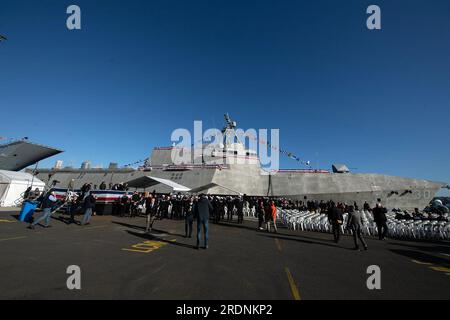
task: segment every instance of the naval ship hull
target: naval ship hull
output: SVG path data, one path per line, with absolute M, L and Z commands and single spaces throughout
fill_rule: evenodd
M 243 164 L 235 165 L 217 166 L 161 167 L 146 171 L 127 169 L 106 170 L 102 169 L 71 169 L 67 170 L 45 169 L 39 170 L 37 174 L 38 178 L 58 188 L 68 188 L 70 184 L 74 189 L 78 189 L 85 183 L 91 183 L 95 186 L 99 186 L 104 181 L 107 185 L 128 182 L 131 191 L 136 190 L 155 191 L 159 193 L 169 193 L 179 191 L 173 185 L 186 187 L 183 191 L 188 190 L 192 193 L 202 193 L 222 195 L 236 195 L 284 197 L 300 201 L 310 200 L 344 202 L 351 204 L 355 201 L 360 207 L 366 200 L 372 207 L 379 200 L 388 208 L 412 209 L 417 208 L 422 209 L 427 206 L 440 188 L 444 187 L 445 183 L 377 174 L 335 173 L 317 170 L 289 170 L 268 174 L 256 166 Z

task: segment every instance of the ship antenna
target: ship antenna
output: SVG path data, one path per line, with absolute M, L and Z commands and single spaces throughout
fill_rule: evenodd
M 226 114 L 225 112 L 224 116 L 226 124 L 226 125 L 222 130 L 222 134 L 225 134 L 224 139 L 225 141 L 223 142 L 226 142 L 226 137 L 228 132 L 233 132 L 233 135 L 237 138 L 238 142 L 242 144 L 241 140 L 240 139 L 236 134 L 235 131 L 235 127 L 236 129 L 237 125 L 236 121 L 233 121 L 227 112 Z

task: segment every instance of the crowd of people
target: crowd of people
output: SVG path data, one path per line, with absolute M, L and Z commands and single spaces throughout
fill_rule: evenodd
M 263 198 L 242 196 L 216 196 L 202 195 L 198 196 L 168 195 L 161 195 L 147 193 L 141 194 L 134 192 L 130 198 L 125 194 L 119 202 L 123 209 L 128 203 L 130 207 L 130 217 L 134 217 L 144 207 L 147 218 L 146 231 L 151 232 L 153 224 L 155 220 L 164 218 L 185 220 L 185 238 L 192 238 L 193 223 L 196 218 L 197 222 L 197 247 L 199 249 L 203 231 L 204 244 L 204 248 L 208 248 L 208 227 L 210 219 L 214 223 L 218 223 L 222 221 L 232 222 L 235 215 L 237 224 L 242 224 L 245 210 L 248 214 L 252 208 L 257 213 L 259 222 L 258 228 L 270 232 L 272 228 L 277 232 L 276 222 L 277 216 L 277 209 L 273 200 Z M 119 211 L 122 213 L 126 209 Z
M 327 215 L 332 231 L 335 243 L 339 242 L 344 221 L 344 213 L 348 213 L 347 225 L 343 226 L 353 231 L 355 249 L 359 250 L 359 241 L 366 251 L 368 247 L 363 238 L 361 231 L 363 224 L 361 213 L 356 201 L 351 206 L 345 203 L 329 201 L 304 201 L 270 197 L 202 195 L 198 196 L 177 194 L 161 194 L 145 192 L 128 192 L 125 184 L 110 185 L 117 190 L 126 191 L 113 203 L 113 213 L 121 217 L 129 216 L 131 219 L 142 215 L 146 216 L 146 232 L 150 233 L 156 220 L 165 219 L 185 220 L 185 237 L 192 238 L 193 222 L 197 219 L 197 247 L 199 247 L 202 230 L 204 237 L 204 247 L 208 248 L 208 226 L 209 220 L 216 224 L 222 221 L 233 222 L 235 216 L 237 224 L 242 224 L 244 215 L 250 215 L 258 218 L 258 230 L 262 230 L 278 232 L 277 227 L 277 208 L 313 212 Z M 74 216 L 79 212 L 84 213 L 79 225 L 88 225 L 96 205 L 96 198 L 92 193 L 93 185 L 86 183 L 81 188 L 79 193 L 69 192 L 64 201 L 66 211 L 70 216 L 69 223 L 77 223 Z M 373 209 L 365 201 L 361 209 L 372 213 L 374 220 L 377 225 L 379 239 L 384 240 L 388 232 L 386 210 L 379 201 Z M 49 227 L 51 212 L 58 202 L 55 193 L 51 191 L 39 196 L 43 213 L 40 217 L 32 222 L 29 227 L 33 229 L 41 220 L 45 222 L 44 227 Z M 411 219 L 426 218 L 423 213 L 416 210 L 411 214 L 405 211 L 397 210 L 396 219 Z M 36 193 L 28 189 L 25 195 L 29 197 L 36 197 Z M 100 188 L 107 187 L 103 181 Z
M 190 221 L 196 216 L 194 210 L 196 205 L 200 200 L 200 196 L 195 196 L 176 194 L 168 195 L 144 192 L 144 193 L 134 192 L 130 194 L 126 192 L 115 202 L 113 211 L 122 217 L 127 216 L 133 218 L 140 215 L 154 216 L 159 219 L 183 219 Z M 232 222 L 235 221 L 239 224 L 243 224 L 243 218 L 245 213 L 249 214 L 252 210 L 257 214 L 259 221 L 258 228 L 271 230 L 273 228 L 276 232 L 276 208 L 275 201 L 268 198 L 240 196 L 215 196 L 204 195 L 211 205 L 211 211 L 208 217 L 215 223 L 222 221 Z M 187 231 L 185 235 L 191 234 Z M 188 230 L 189 223 L 187 223 L 187 230 Z
M 197 220 L 197 229 L 198 247 L 199 247 L 202 230 L 204 235 L 204 247 L 208 248 L 208 226 L 210 219 L 214 224 L 223 221 L 242 224 L 245 210 L 248 215 L 252 209 L 258 215 L 258 230 L 276 231 L 277 208 L 273 199 L 259 197 L 235 196 L 216 196 L 202 195 L 198 196 L 175 194 L 170 195 L 145 192 L 131 192 L 125 191 L 113 205 L 113 213 L 119 216 L 134 218 L 142 215 L 146 215 L 146 232 L 150 233 L 156 220 L 165 219 L 173 219 L 178 220 L 185 219 L 185 237 L 192 238 L 194 220 Z M 40 201 L 43 214 L 29 225 L 29 229 L 34 229 L 36 225 L 44 221 L 44 227 L 50 227 L 49 223 L 52 210 L 63 202 L 66 213 L 70 216 L 69 223 L 78 223 L 83 226 L 88 225 L 96 204 L 96 197 L 92 194 L 93 184 L 84 184 L 80 189 L 80 193 L 68 192 L 65 199 L 58 201 L 55 192 L 51 191 L 41 195 Z M 76 213 L 83 213 L 83 217 L 79 223 L 75 221 Z

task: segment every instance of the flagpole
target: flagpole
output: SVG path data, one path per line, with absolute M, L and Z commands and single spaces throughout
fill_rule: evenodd
M 39 162 L 37 162 L 35 168 L 32 173 L 31 187 L 31 191 L 33 189 L 33 185 L 35 174 L 37 170 Z

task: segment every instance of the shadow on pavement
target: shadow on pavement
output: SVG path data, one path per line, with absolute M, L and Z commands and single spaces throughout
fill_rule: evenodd
M 405 243 L 399 242 L 395 242 L 389 241 L 388 244 L 395 246 L 399 246 L 404 247 L 413 248 L 419 251 L 425 251 L 442 253 L 449 254 L 450 256 L 450 245 L 444 242 L 409 242 L 409 241 Z M 425 245 L 420 245 L 420 244 L 424 244 Z
M 195 249 L 196 251 L 196 246 L 178 242 L 174 241 L 167 240 L 151 234 L 141 233 L 135 232 L 130 230 L 126 230 L 127 233 L 134 236 L 142 238 L 148 240 L 154 240 L 166 243 L 172 245 L 186 248 Z M 153 230 L 159 232 L 161 232 L 158 230 Z
M 243 224 L 237 224 L 237 222 L 220 221 L 219 223 L 212 223 L 212 225 L 222 226 L 227 227 L 234 228 L 245 229 L 253 231 L 258 231 L 256 227 L 257 226 L 253 227 L 247 226 Z
M 20 221 L 19 217 L 20 219 L 20 215 L 18 214 L 14 214 L 10 215 L 10 216 L 18 221 Z
M 328 240 L 318 241 L 314 241 L 301 239 L 301 236 L 293 237 L 295 236 L 277 233 L 275 234 L 261 233 L 260 236 L 264 236 L 270 238 L 275 238 L 283 240 L 300 242 L 301 243 L 309 244 L 313 244 L 337 248 L 349 250 L 353 250 L 350 248 L 342 247 L 338 244 L 333 244 L 325 242 L 323 242 Z
M 302 231 L 292 231 L 294 232 L 298 232 L 297 234 L 289 233 L 291 234 L 282 233 L 278 232 L 277 234 L 281 236 L 296 238 L 308 239 L 316 241 L 333 242 L 333 237 L 332 233 L 318 232 Z M 351 235 L 345 234 L 341 234 L 341 239 L 348 237 L 351 237 Z M 307 234 L 313 234 L 311 233 L 317 234 L 318 237 L 308 236 L 304 234 L 308 232 Z M 325 239 L 319 236 L 323 236 L 324 235 L 328 237 Z M 261 231 L 264 232 L 266 231 Z
M 144 226 L 139 226 L 117 221 L 112 221 L 112 223 L 116 224 L 129 228 L 142 231 L 145 231 L 146 227 Z M 156 228 L 152 228 L 153 233 L 154 232 L 157 232 L 163 234 L 167 234 L 180 237 L 184 237 L 184 234 L 182 234 L 171 232 L 160 230 Z
M 448 259 L 442 258 L 422 252 L 420 252 L 409 250 L 394 249 L 390 249 L 391 252 L 404 256 L 410 259 L 415 260 L 422 263 L 429 263 L 445 267 L 450 268 L 450 263 Z
M 76 220 L 72 221 L 69 215 L 68 217 L 61 215 L 58 216 L 52 216 L 51 218 L 52 220 L 56 220 L 61 222 L 67 225 L 75 224 L 78 225 L 81 223 L 75 219 Z
M 137 230 L 145 230 L 145 227 L 136 225 L 134 225 L 122 222 L 116 221 L 111 221 L 111 223 L 116 224 L 129 228 Z

